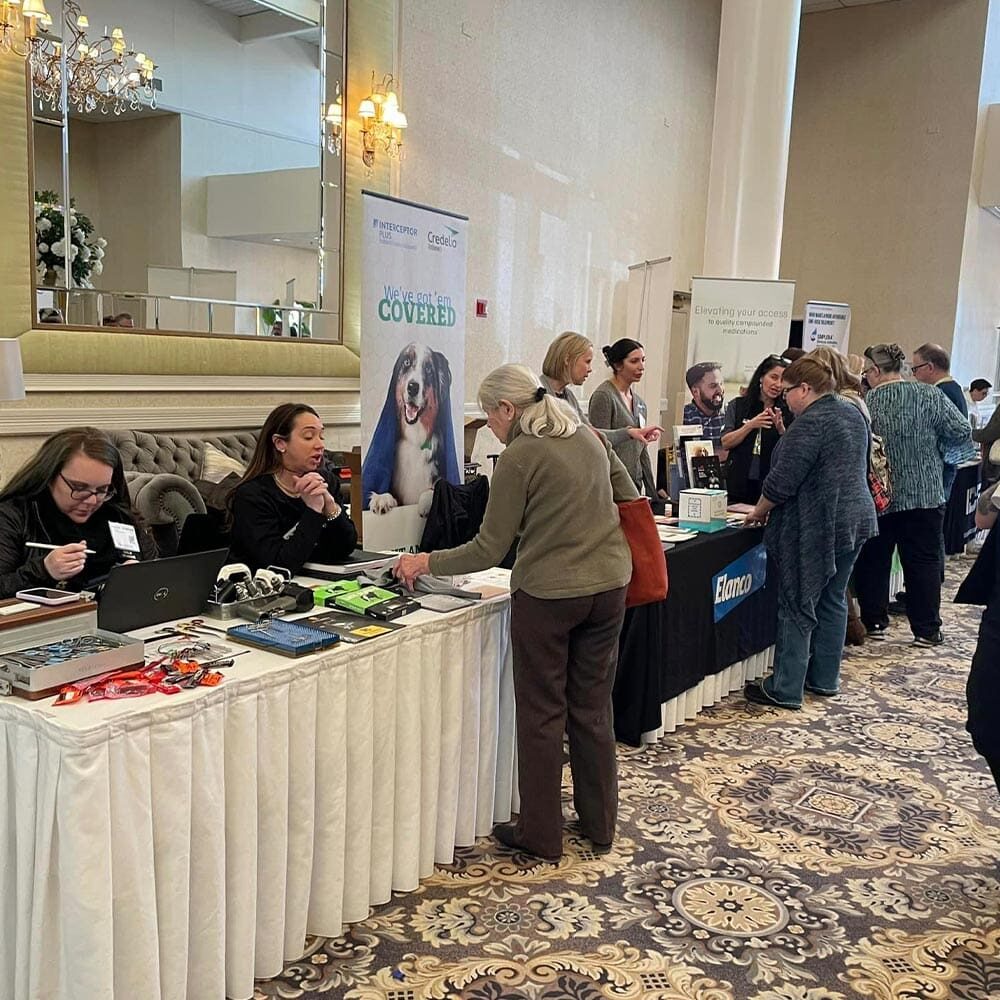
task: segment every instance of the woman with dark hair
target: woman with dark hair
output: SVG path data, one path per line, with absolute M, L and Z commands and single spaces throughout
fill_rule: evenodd
M 105 433 L 92 427 L 68 428 L 49 437 L 37 452 L 12 478 L 0 494 L 0 598 L 13 597 L 18 590 L 40 586 L 59 586 L 78 591 L 107 574 L 111 567 L 124 559 L 113 541 L 109 525 L 114 522 L 137 528 L 119 452 Z M 145 531 L 136 531 L 140 552 L 132 555 L 152 555 L 152 546 Z M 48 551 L 26 548 L 27 541 L 56 546 Z
M 323 424 L 315 410 L 305 404 L 285 403 L 275 408 L 266 418 L 246 472 L 230 497 L 233 557 L 254 569 L 275 564 L 297 574 L 306 562 L 337 563 L 349 555 L 356 546 L 358 532 L 339 502 L 339 483 L 321 470 L 324 457 Z
M 791 418 L 782 398 L 782 374 L 790 363 L 788 359 L 777 355 L 770 355 L 759 364 L 752 377 L 745 395 L 734 399 L 727 409 L 720 445 L 728 450 L 727 473 L 727 489 L 730 503 L 756 504 L 761 494 L 761 487 L 770 469 L 772 453 Z
M 796 420 L 774 450 L 772 464 L 755 507 L 745 520 L 749 524 L 766 524 L 765 539 L 770 571 L 778 574 L 778 617 L 773 674 L 762 681 L 749 683 L 744 690 L 748 701 L 791 709 L 801 708 L 804 690 L 826 697 L 837 693 L 848 611 L 846 589 L 851 572 L 864 541 L 877 534 L 876 512 L 867 483 L 868 430 L 858 409 L 838 396 L 832 367 L 808 354 L 782 370 L 783 393 Z
M 655 498 L 657 494 L 653 472 L 646 445 L 659 440 L 662 428 L 655 425 L 647 426 L 647 406 L 634 388 L 644 373 L 645 356 L 642 344 L 632 339 L 622 338 L 609 347 L 605 346 L 602 350 L 606 363 L 612 370 L 612 376 L 596 388 L 589 401 L 589 421 L 593 427 L 606 433 L 625 430 L 628 436 L 623 439 L 618 434 L 610 433 L 608 438 L 613 450 L 629 473 L 640 494 Z

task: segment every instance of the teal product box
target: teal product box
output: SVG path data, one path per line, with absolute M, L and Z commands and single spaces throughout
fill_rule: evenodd
M 688 489 L 679 491 L 679 528 L 704 532 L 713 532 L 725 529 L 728 525 L 726 519 L 728 496 L 726 490 L 714 489 Z

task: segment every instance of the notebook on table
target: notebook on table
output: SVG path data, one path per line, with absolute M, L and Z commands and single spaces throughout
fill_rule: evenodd
M 398 553 L 373 552 L 357 549 L 340 563 L 330 564 L 311 562 L 304 563 L 302 574 L 322 579 L 336 580 L 359 575 L 373 569 L 380 569 L 398 558 Z

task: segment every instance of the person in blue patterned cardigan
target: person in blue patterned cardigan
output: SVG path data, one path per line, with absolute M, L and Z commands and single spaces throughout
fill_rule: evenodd
M 943 454 L 971 441 L 971 426 L 945 394 L 932 385 L 904 380 L 902 372 L 906 356 L 898 344 L 877 344 L 864 351 L 869 363 L 863 373 L 872 387 L 865 399 L 871 414 L 873 432 L 882 438 L 888 458 L 892 487 L 892 502 L 879 519 L 879 536 L 867 542 L 857 561 L 855 584 L 863 622 L 871 638 L 883 638 L 888 628 L 889 581 L 893 549 L 899 549 L 906 590 L 906 613 L 917 644 L 933 646 L 941 643 L 940 595 L 943 566 L 941 538 L 945 499 L 943 487 Z
M 761 682 L 747 684 L 744 694 L 750 702 L 792 709 L 800 708 L 805 691 L 828 696 L 837 694 L 848 612 L 846 587 L 862 544 L 878 532 L 875 509 L 867 482 L 868 427 L 858 408 L 836 394 L 833 370 L 827 362 L 806 354 L 782 371 L 783 395 L 795 418 L 774 450 L 770 470 L 763 483 L 761 497 L 746 520 L 750 524 L 766 522 L 765 540 L 770 573 L 776 571 L 778 583 L 778 622 L 773 673 Z

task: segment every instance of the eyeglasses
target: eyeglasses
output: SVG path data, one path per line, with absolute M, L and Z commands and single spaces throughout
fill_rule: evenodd
M 767 360 L 773 364 L 780 364 L 786 366 L 792 365 L 792 361 L 788 358 L 779 355 L 771 354 Z
M 866 378 L 869 373 L 877 370 L 877 366 L 873 365 L 862 369 L 861 375 Z
M 911 372 L 914 372 L 924 367 L 928 367 L 932 366 L 932 363 L 922 363 L 915 365 L 911 366 Z
M 801 382 L 799 385 L 791 386 L 783 386 L 780 395 L 782 399 L 786 399 L 789 392 L 802 387 Z
M 59 477 L 69 489 L 71 497 L 76 500 L 86 500 L 94 496 L 101 504 L 115 494 L 115 488 L 113 484 L 92 488 L 84 484 L 75 483 L 68 480 L 62 473 L 58 473 Z

